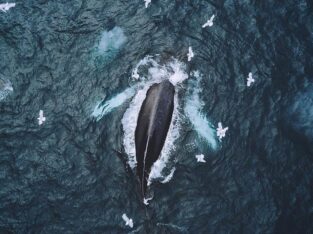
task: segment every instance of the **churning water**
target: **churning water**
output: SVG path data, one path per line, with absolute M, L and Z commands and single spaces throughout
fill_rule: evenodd
M 168 0 L 136 1 L 115 0 L 97 1 L 75 0 L 63 1 L 30 0 L 20 1 L 6 12 L 0 11 L 0 233 L 313 233 L 313 56 L 313 3 L 309 0 L 256 1 L 252 0 Z M 150 201 L 146 206 L 139 195 L 135 172 L 136 162 L 134 143 L 134 132 L 140 107 L 150 86 L 167 78 L 175 85 L 175 110 L 165 146 L 159 159 L 154 165 L 149 179 Z M 220 141 L 215 134 L 218 122 L 229 128 L 224 138 Z M 38 125 L 39 110 L 43 110 L 46 120 L 42 125 Z M 126 226 L 122 214 L 133 220 L 133 225 Z M 207 163 L 198 163 L 195 156 L 202 154 Z M 250 71 L 254 80 L 248 88 L 247 81 Z M 188 62 L 189 46 L 193 53 Z

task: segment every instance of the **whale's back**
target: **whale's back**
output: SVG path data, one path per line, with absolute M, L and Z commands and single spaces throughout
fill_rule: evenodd
M 146 192 L 147 182 L 152 165 L 159 157 L 165 142 L 172 118 L 174 106 L 174 101 L 175 87 L 167 80 L 157 84 L 152 85 L 147 92 L 146 97 L 141 107 L 137 122 L 137 125 L 135 133 L 136 157 L 137 161 L 137 174 L 140 180 L 141 189 L 144 196 L 145 192 Z

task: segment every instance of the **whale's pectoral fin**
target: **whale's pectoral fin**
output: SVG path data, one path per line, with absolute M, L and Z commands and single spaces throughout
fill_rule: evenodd
M 209 120 L 203 113 L 202 107 L 203 107 L 202 103 L 197 92 L 194 92 L 187 100 L 184 109 L 184 111 L 186 115 L 192 124 L 194 129 L 203 139 L 205 139 L 208 144 L 214 149 L 218 148 L 217 147 L 216 132 L 213 126 L 210 122 Z
M 97 104 L 97 105 L 94 109 L 92 116 L 95 117 L 98 122 L 104 115 L 105 115 L 109 113 L 114 109 L 122 105 L 123 104 L 135 94 L 136 88 L 137 87 L 131 87 L 114 96 L 108 100 L 106 101 L 104 100 Z

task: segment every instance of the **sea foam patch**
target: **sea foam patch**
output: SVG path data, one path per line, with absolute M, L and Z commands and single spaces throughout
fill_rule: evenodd
M 106 53 L 113 50 L 117 50 L 125 43 L 127 39 L 121 27 L 115 27 L 110 31 L 104 31 L 101 36 L 101 39 L 99 43 L 98 48 L 99 52 L 104 53 Z
M 102 62 L 105 63 L 110 61 L 115 58 L 115 57 L 118 53 L 127 40 L 127 38 L 122 28 L 116 26 L 111 30 L 102 32 L 101 37 L 97 44 L 96 49 L 95 57 L 98 62 Z

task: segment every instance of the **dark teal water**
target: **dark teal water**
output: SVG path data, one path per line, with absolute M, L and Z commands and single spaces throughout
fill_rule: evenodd
M 313 42 L 313 3 L 308 0 L 255 1 L 223 0 L 202 1 L 198 0 L 153 0 L 146 10 L 143 1 L 80 0 L 68 1 L 27 0 L 19 2 L 6 13 L 0 12 L 0 227 L 0 233 L 253 233 L 313 233 Z M 132 102 L 127 101 L 97 122 L 91 114 L 99 101 L 108 99 L 130 87 L 135 83 L 131 78 L 133 69 L 145 56 L 158 54 L 163 58 L 173 57 L 185 64 L 187 75 L 199 70 L 203 77 L 200 84 L 203 113 L 215 127 L 220 120 L 230 129 L 217 150 L 212 150 L 185 117 L 170 164 L 177 169 L 169 183 L 152 183 L 151 188 L 155 197 L 146 208 L 139 198 L 135 177 L 126 167 L 116 151 L 124 151 L 122 118 Z M 187 100 L 192 82 L 185 81 L 178 96 L 183 105 Z M 134 220 L 134 228 L 127 227 L 121 217 L 124 212 Z M 256 82 L 250 87 L 246 88 L 246 78 L 249 72 L 253 72 Z M 39 127 L 37 119 L 40 108 L 44 111 L 47 121 Z M 201 26 L 215 13 L 214 25 L 204 30 Z M 197 163 L 194 156 L 199 153 L 205 154 L 206 164 Z M 188 64 L 186 55 L 191 45 L 196 56 Z M 4 87 L 14 87 L 12 91 Z

